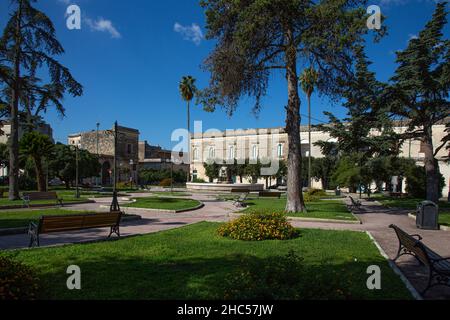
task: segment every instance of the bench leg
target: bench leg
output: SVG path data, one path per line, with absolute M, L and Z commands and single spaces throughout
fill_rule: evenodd
M 119 237 L 121 236 L 120 233 L 120 226 L 115 226 L 111 227 L 111 230 L 109 235 L 108 238 L 111 238 L 112 235 L 115 234 Z
M 40 244 L 39 235 L 34 234 L 30 234 L 30 237 L 29 248 L 38 247 L 40 247 Z
M 435 273 L 437 272 L 430 271 L 428 284 L 427 286 L 421 293 L 422 296 L 425 296 L 428 291 L 433 288 L 439 286 L 445 286 L 450 287 L 450 277 L 443 275 Z M 433 280 L 435 280 L 434 282 L 433 284 Z

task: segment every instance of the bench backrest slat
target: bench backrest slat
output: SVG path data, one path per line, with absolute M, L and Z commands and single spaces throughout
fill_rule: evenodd
M 259 192 L 259 197 L 268 197 L 279 198 L 281 197 L 281 193 L 275 192 Z
M 231 193 L 250 193 L 250 190 L 248 189 L 231 189 Z
M 54 200 L 58 199 L 58 196 L 56 192 L 31 192 L 29 193 L 23 193 L 23 196 L 31 201 L 36 200 Z
M 39 223 L 39 233 L 51 233 L 67 231 L 73 231 L 91 228 L 111 227 L 116 225 L 120 223 L 121 213 L 119 212 L 114 212 L 110 213 L 87 214 L 71 215 L 49 216 L 42 216 Z

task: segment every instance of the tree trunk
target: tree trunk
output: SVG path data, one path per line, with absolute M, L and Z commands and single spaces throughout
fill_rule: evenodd
M 189 161 L 188 159 L 189 168 L 187 174 L 187 182 L 190 182 L 190 169 L 191 171 L 190 164 L 191 155 L 190 152 L 191 144 L 190 125 L 190 101 L 187 101 L 187 121 L 188 139 L 188 151 L 187 149 L 188 157 Z
M 434 150 L 432 136 L 432 127 L 430 126 L 427 128 L 425 128 L 425 136 L 423 140 L 423 148 L 425 156 L 425 161 L 426 179 L 427 183 L 426 188 L 426 194 L 427 200 L 432 201 L 437 204 L 438 204 L 440 196 L 439 191 L 439 167 L 438 162 L 434 156 Z
M 302 191 L 302 181 L 301 177 L 302 165 L 301 144 L 300 135 L 300 100 L 298 90 L 297 61 L 297 56 L 292 29 L 288 28 L 286 32 L 286 39 L 287 47 L 285 52 L 286 66 L 286 75 L 288 87 L 288 101 L 286 123 L 286 130 L 288 134 L 288 155 L 287 166 L 288 170 L 287 185 L 287 200 L 286 211 L 290 213 L 297 212 L 305 212 L 306 208 L 304 203 Z
M 14 62 L 14 75 L 12 93 L 10 123 L 11 129 L 10 129 L 9 152 L 10 157 L 9 162 L 9 200 L 20 200 L 19 191 L 19 120 L 18 109 L 19 105 L 20 75 L 20 62 L 21 40 L 21 29 L 22 1 L 20 1 L 17 13 L 16 31 L 15 38 L 16 44 Z
M 42 167 L 42 162 L 41 158 L 38 157 L 34 159 L 36 176 L 37 180 L 37 185 L 39 193 L 40 192 L 45 192 L 47 191 L 46 180 L 43 168 Z
M 308 122 L 309 142 L 309 147 L 308 166 L 308 187 L 311 188 L 312 186 L 311 172 L 312 164 L 312 145 L 311 136 L 312 138 L 311 129 L 312 129 L 311 122 L 311 96 L 312 95 L 308 94 L 308 113 L 309 117 Z

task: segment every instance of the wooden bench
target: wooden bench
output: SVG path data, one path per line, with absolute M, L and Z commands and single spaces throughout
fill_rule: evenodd
M 234 200 L 233 205 L 237 207 L 244 208 L 246 207 L 245 201 L 247 200 L 249 193 L 242 193 L 239 197 Z
M 416 258 L 420 264 L 428 268 L 429 275 L 428 278 L 428 286 L 420 293 L 424 295 L 432 288 L 438 286 L 446 286 L 450 287 L 450 258 L 444 258 L 429 248 L 420 240 L 424 239 L 419 235 L 410 235 L 395 225 L 391 225 L 390 228 L 394 229 L 399 241 L 399 249 L 396 257 L 393 261 L 397 261 L 402 255 L 410 255 Z
M 229 192 L 234 193 L 244 194 L 243 193 L 249 194 L 250 192 L 250 190 L 248 189 L 231 189 L 231 191 Z
M 276 198 L 280 199 L 282 194 L 281 192 L 273 192 L 261 191 L 263 192 L 259 192 L 259 197 L 262 198 Z
M 360 210 L 362 205 L 360 201 L 359 200 L 355 200 L 352 196 L 349 196 L 350 200 L 351 200 L 351 204 L 349 205 L 349 209 L 353 211 L 353 210 L 357 209 L 355 210 Z
M 30 242 L 29 247 L 40 246 L 39 236 L 42 234 L 57 233 L 98 228 L 110 228 L 110 233 L 108 237 L 109 239 L 114 232 L 120 238 L 120 224 L 122 216 L 122 212 L 109 212 L 107 213 L 83 214 L 48 216 L 42 216 L 37 223 L 31 222 L 29 228 Z
M 22 199 L 24 203 L 24 206 L 29 207 L 30 207 L 30 202 L 32 201 L 47 200 L 55 200 L 56 204 L 62 206 L 63 206 L 63 200 L 59 198 L 56 192 L 32 192 L 30 193 L 23 193 Z

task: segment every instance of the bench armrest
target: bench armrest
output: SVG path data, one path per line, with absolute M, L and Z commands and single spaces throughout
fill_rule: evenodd
M 38 228 L 38 224 L 34 222 L 30 222 L 29 227 L 29 232 L 28 230 L 29 235 L 30 233 L 34 233 L 36 232 Z
M 417 238 L 419 241 L 423 240 L 423 237 L 417 234 L 414 234 L 409 236 Z

